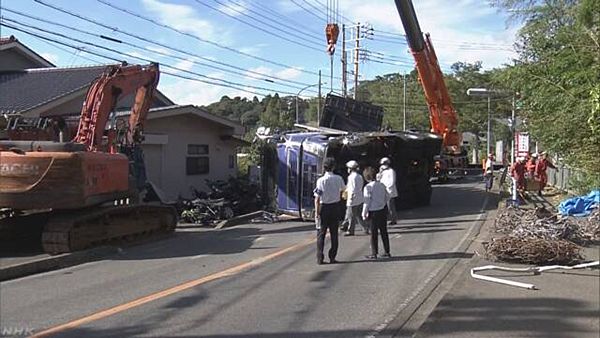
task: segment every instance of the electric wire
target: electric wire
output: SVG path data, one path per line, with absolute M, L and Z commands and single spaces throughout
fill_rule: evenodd
M 180 72 L 191 74 L 209 80 L 202 80 L 201 82 L 214 85 L 232 88 L 241 90 L 245 90 L 243 87 L 261 90 L 264 90 L 282 93 L 282 94 L 295 95 L 295 93 L 282 91 L 278 91 L 268 88 L 243 84 L 207 76 L 202 74 L 164 63 L 161 63 L 161 66 Z M 111 48 L 84 41 L 58 33 L 50 31 L 40 28 L 20 23 L 19 25 L 41 31 L 47 34 L 58 36 L 65 39 L 71 40 L 111 52 L 119 55 L 126 56 L 130 58 L 142 60 L 146 62 L 156 62 L 142 56 L 134 55 Z M 5 23 L 6 18 L 3 18 L 1 24 L 6 27 L 26 33 L 32 33 L 11 25 Z M 111 58 L 116 61 L 121 61 L 117 59 Z
M 15 30 L 49 42 L 53 42 L 61 45 L 67 47 L 89 54 L 110 60 L 114 61 L 117 63 L 121 63 L 123 60 L 110 56 L 88 49 L 81 49 L 81 47 L 75 46 L 68 43 L 40 35 L 39 34 L 22 29 L 0 22 L 0 26 L 8 27 Z M 268 94 L 252 91 L 247 89 L 229 85 L 216 83 L 186 76 L 161 70 L 161 74 L 164 74 L 180 78 L 214 85 L 218 86 L 231 88 L 256 95 L 261 96 L 266 96 L 270 94 Z
M 181 61 L 189 62 L 195 65 L 199 65 L 219 70 L 236 75 L 256 80 L 260 80 L 262 79 L 250 76 L 247 73 L 253 73 L 257 75 L 279 79 L 279 78 L 260 73 L 254 72 L 248 70 L 244 73 L 237 72 L 232 70 L 193 60 L 188 59 L 180 56 L 167 53 L 157 50 L 153 50 L 146 47 L 142 47 L 123 40 L 119 40 L 116 42 L 141 50 L 164 56 L 164 57 L 177 59 Z M 22 16 L 49 24 L 65 28 L 90 36 L 98 37 L 107 39 L 102 35 L 93 33 L 70 26 L 26 14 L 6 8 L 4 9 L 7 11 Z M 287 87 L 297 89 L 301 89 L 302 87 L 281 82 L 276 84 Z M 186 53 L 187 54 L 195 57 L 204 58 L 194 54 Z M 14 20 L 5 17 L 6 20 L 18 23 Z M 299 83 L 300 85 L 305 86 L 305 84 Z M 243 68 L 239 68 L 240 70 L 244 70 Z M 311 90 L 309 91 L 313 92 L 315 91 Z M 287 81 L 282 79 L 280 80 Z
M 259 26 L 244 20 L 234 15 L 232 15 L 221 9 L 217 7 L 211 5 L 203 1 L 199 0 L 195 0 L 195 2 L 218 12 L 232 19 L 242 23 L 265 33 L 276 37 L 289 42 L 309 49 L 317 51 L 322 52 L 322 49 L 304 43 L 270 31 L 263 28 Z M 217 0 L 213 0 L 216 2 L 224 6 L 223 4 Z M 244 13 L 234 9 L 233 10 L 239 13 Z M 286 32 L 289 34 L 298 37 L 297 35 Z M 104 0 L 97 0 L 104 3 Z M 269 24 L 267 26 L 275 27 Z M 311 42 L 315 44 L 317 43 Z
M 327 18 L 324 18 L 318 15 L 312 11 L 308 9 L 301 4 L 299 3 L 295 0 L 289 0 L 293 3 L 308 13 L 312 15 L 321 21 L 327 22 Z
M 298 27 L 294 27 L 289 25 L 285 22 L 273 20 L 273 19 L 266 16 L 262 13 L 256 11 L 251 8 L 247 5 L 242 2 L 230 1 L 230 4 L 224 4 L 217 0 L 212 0 L 234 11 L 270 27 L 281 31 L 281 28 L 277 26 L 273 26 L 272 24 L 266 23 L 256 17 L 240 11 L 235 8 L 234 6 L 240 7 L 257 16 L 262 19 L 264 19 L 274 23 L 280 26 L 285 27 L 294 31 L 299 32 Z M 317 34 L 308 31 L 304 33 L 309 37 L 315 40 L 319 41 L 319 45 L 323 38 Z M 286 30 L 285 32 L 298 37 L 302 39 L 302 37 L 290 32 Z
M 51 7 L 64 13 L 94 24 L 109 30 L 118 32 L 144 42 L 153 44 L 161 47 L 204 60 L 208 62 L 217 64 L 253 74 L 285 82 L 288 82 L 304 86 L 307 85 L 306 83 L 285 79 L 275 76 L 254 71 L 246 69 L 240 67 L 216 60 L 193 53 L 177 48 L 137 35 L 133 33 L 118 29 L 118 28 L 109 26 L 97 21 L 78 15 L 78 14 L 57 8 Z M 299 68 L 288 66 L 284 67 L 296 69 L 301 72 L 303 71 Z M 23 15 L 25 14 L 21 13 L 19 14 Z
M 168 25 L 160 23 L 155 20 L 116 6 L 111 4 L 113 8 L 141 19 L 150 22 L 154 25 L 168 29 L 197 40 L 241 55 L 284 68 L 293 68 L 307 74 L 318 75 L 318 72 L 310 71 L 304 69 L 300 69 L 283 63 L 271 60 L 257 56 L 214 42 L 180 30 Z M 33 0 L 42 5 L 85 21 L 90 22 L 110 30 L 133 36 L 136 34 L 127 33 L 116 27 L 112 27 L 79 14 L 73 12 L 48 3 L 42 0 Z M 145 39 L 146 41 L 150 41 L 149 39 Z

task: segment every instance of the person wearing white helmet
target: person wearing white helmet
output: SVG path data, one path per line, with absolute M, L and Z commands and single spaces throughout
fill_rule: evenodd
M 346 213 L 342 228 L 345 232 L 344 236 L 353 236 L 354 234 L 357 223 L 361 225 L 365 233 L 369 234 L 369 229 L 363 221 L 361 215 L 363 200 L 364 200 L 363 193 L 363 188 L 364 182 L 359 170 L 359 165 L 357 161 L 352 160 L 345 163 L 349 173 L 346 188 Z
M 396 173 L 392 167 L 391 169 L 391 160 L 387 157 L 383 157 L 380 161 L 380 170 L 377 176 L 377 180 L 384 184 L 389 195 L 389 199 L 387 205 L 388 208 L 390 225 L 394 225 L 397 221 L 396 202 L 396 198 L 398 195 L 396 185 Z

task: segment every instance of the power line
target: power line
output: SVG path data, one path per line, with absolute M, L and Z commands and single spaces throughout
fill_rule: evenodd
M 210 44 L 219 48 L 224 49 L 251 58 L 264 62 L 286 68 L 292 68 L 297 69 L 301 72 L 313 75 L 318 75 L 317 72 L 310 71 L 293 67 L 289 65 L 250 54 L 235 49 L 197 36 L 180 30 L 168 25 L 157 22 L 157 21 L 122 8 L 118 8 L 117 6 L 111 4 L 112 7 L 118 10 L 152 23 L 155 25 L 168 29 L 187 36 L 202 42 Z M 112 27 L 97 21 L 73 12 L 47 3 L 42 0 L 33 0 L 42 5 L 63 13 L 73 16 L 85 21 L 90 22 L 110 30 L 133 36 L 136 34 L 127 33 L 116 27 Z M 150 41 L 149 39 L 145 39 L 145 41 Z
M 327 19 L 322 17 L 308 9 L 301 4 L 299 3 L 295 0 L 291 0 L 291 2 L 313 16 L 322 21 L 328 22 L 327 21 Z
M 111 27 L 102 23 L 79 15 L 68 11 L 57 8 L 54 8 L 57 10 L 80 19 L 110 30 L 115 31 L 134 38 L 138 40 L 152 44 L 187 55 L 201 59 L 211 63 L 222 65 L 231 68 L 268 78 L 275 79 L 280 81 L 292 83 L 304 86 L 309 85 L 306 83 L 284 79 L 279 77 L 254 71 L 246 69 L 233 65 L 206 57 L 164 44 L 150 39 L 148 39 L 130 32 L 124 31 L 114 27 Z M 302 71 L 303 70 L 293 67 L 287 67 L 292 68 Z M 25 14 L 19 12 L 20 16 Z M 212 66 L 216 69 L 221 69 L 216 67 Z
M 325 16 L 329 22 L 329 17 L 330 17 L 329 13 L 327 11 L 328 11 L 332 10 L 330 8 L 326 8 L 326 12 L 325 12 L 321 10 L 313 4 L 310 2 L 306 0 L 302 0 L 302 2 L 303 2 L 312 8 L 316 10 L 317 13 L 325 15 Z
M 286 16 L 276 11 L 271 9 L 267 6 L 263 5 L 260 0 L 252 2 L 254 6 L 260 8 L 260 10 L 271 13 L 273 15 L 281 19 L 289 22 L 296 26 L 296 28 L 301 27 L 305 28 L 306 31 L 310 31 L 313 34 L 317 35 L 323 33 L 321 32 L 317 32 L 311 28 L 301 23 L 300 23 L 289 16 Z
M 41 35 L 0 22 L 0 26 L 4 26 L 19 31 L 37 38 L 45 40 L 59 44 L 73 49 L 82 51 L 82 52 L 115 61 L 120 64 L 123 60 L 119 59 L 87 49 L 83 49 L 80 47 L 74 46 L 65 42 L 46 37 Z M 212 82 L 189 77 L 174 73 L 167 72 L 161 69 L 161 74 L 166 74 L 172 76 L 195 81 L 208 84 L 236 89 L 249 93 L 261 96 L 265 96 L 269 94 L 266 94 L 252 91 L 247 89 L 229 85 L 216 83 Z
M 239 69 L 247 73 L 242 73 L 205 63 L 166 53 L 157 50 L 153 50 L 146 47 L 141 47 L 126 41 L 118 40 L 112 42 L 117 42 L 140 50 L 147 51 L 164 56 L 165 57 L 172 58 L 211 68 L 234 74 L 240 76 L 247 77 L 249 73 L 254 73 L 258 75 L 277 79 L 281 78 L 266 75 L 241 68 Z M 87 35 L 106 39 L 107 37 L 70 26 L 26 14 L 6 8 L 5 9 L 6 11 L 25 17 L 72 30 Z M 281 79 L 285 83 L 277 83 L 283 86 L 298 89 L 303 88 L 295 85 L 286 84 L 287 80 Z M 184 51 L 180 51 L 195 57 L 204 58 L 199 55 L 188 53 Z M 14 20 L 6 18 L 9 21 L 19 23 Z M 259 78 L 249 77 L 255 80 L 262 80 Z M 298 83 L 305 87 L 306 84 Z M 168 48 L 168 45 L 163 47 Z M 314 93 L 314 90 L 310 91 Z
M 348 23 L 355 25 L 356 23 L 356 21 L 351 20 L 346 17 L 340 13 L 339 15 L 342 19 Z M 315 3 L 319 4 L 322 7 L 326 9 L 327 9 L 327 5 L 317 0 L 315 0 Z
M 165 63 L 161 63 L 162 66 L 181 72 L 191 74 L 203 78 L 210 79 L 208 80 L 200 80 L 204 83 L 247 91 L 243 87 L 262 90 L 272 91 L 290 95 L 295 95 L 295 93 L 290 92 L 278 91 L 268 88 L 243 84 L 216 78 L 208 76 L 188 70 L 173 66 Z M 114 53 L 119 55 L 126 56 L 130 58 L 142 60 L 146 62 L 155 62 L 153 60 L 123 52 L 107 47 L 84 41 L 61 34 L 21 23 L 17 23 L 20 25 L 38 30 L 48 34 L 55 35 L 70 40 L 88 45 Z M 33 35 L 36 34 L 5 23 L 6 18 L 3 18 L 2 25 L 25 33 Z M 111 60 L 121 61 L 112 57 Z M 42 38 L 46 38 L 39 35 L 35 35 L 36 36 Z M 58 43 L 58 41 L 52 41 Z M 83 50 L 87 52 L 89 50 Z M 221 83 L 215 81 L 220 81 Z
M 91 58 L 80 55 L 75 52 L 69 50 L 65 48 L 61 47 L 55 43 L 36 37 L 34 37 L 35 39 L 48 45 L 51 46 L 56 49 L 61 51 L 86 60 L 94 63 L 95 64 L 102 64 L 102 62 Z M 84 51 L 85 47 L 79 47 L 78 52 L 83 51 Z
M 230 9 L 250 18 L 254 20 L 270 27 L 277 30 L 281 30 L 280 26 L 286 27 L 291 30 L 295 32 L 299 32 L 298 27 L 291 26 L 286 23 L 281 21 L 277 21 L 267 17 L 262 13 L 256 11 L 251 8 L 247 5 L 241 2 L 232 1 L 232 4 L 224 4 L 216 0 L 212 0 Z M 233 6 L 236 6 L 244 9 L 251 13 L 252 13 L 261 18 L 269 21 L 274 23 L 279 26 L 274 26 L 270 24 L 258 19 L 251 15 L 245 13 L 238 10 Z M 305 32 L 305 35 L 315 40 L 319 41 L 319 45 L 323 38 L 315 33 L 309 32 Z M 302 37 L 292 33 L 289 34 L 296 36 L 302 39 Z M 287 17 L 286 20 L 290 20 Z
M 204 6 L 219 12 L 222 14 L 242 23 L 268 34 L 289 42 L 303 47 L 321 52 L 322 50 L 320 49 L 302 42 L 288 38 L 279 34 L 275 33 L 258 26 L 226 12 L 225 11 L 199 0 L 194 0 L 198 3 Z M 212 0 L 224 6 L 226 6 L 217 0 Z M 231 9 L 241 14 L 244 13 L 235 9 Z M 106 2 L 103 0 L 97 0 L 103 3 Z M 290 34 L 288 31 L 288 34 L 293 35 L 299 37 L 294 34 Z M 274 26 L 267 24 L 272 27 Z

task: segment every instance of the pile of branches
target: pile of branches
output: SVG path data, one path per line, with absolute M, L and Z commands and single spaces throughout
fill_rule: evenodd
M 579 262 L 583 259 L 580 247 L 600 241 L 600 211 L 596 210 L 593 214 L 586 218 L 562 217 L 544 208 L 538 208 L 534 210 L 529 210 L 512 207 L 506 207 L 499 215 L 495 223 L 495 231 L 503 236 L 492 239 L 485 247 L 485 253 L 487 257 L 496 260 L 533 264 L 567 264 Z

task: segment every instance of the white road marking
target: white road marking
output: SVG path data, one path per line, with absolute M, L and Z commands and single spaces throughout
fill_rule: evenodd
M 370 333 L 365 336 L 365 338 L 375 338 L 391 323 L 412 300 L 416 298 L 441 271 L 444 268 L 445 264 L 443 264 L 429 274 L 421 285 L 408 296 L 398 307 L 398 309 L 384 319 L 382 323 L 374 327 L 374 328 Z M 489 197 L 486 196 L 481 207 L 476 221 L 472 223 L 473 225 L 480 221 L 486 214 L 485 210 Z M 456 252 L 467 239 L 471 235 L 472 226 L 461 239 L 457 245 L 453 248 L 452 252 Z

